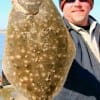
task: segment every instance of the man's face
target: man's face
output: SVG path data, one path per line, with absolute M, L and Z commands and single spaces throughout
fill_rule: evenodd
M 63 12 L 64 16 L 68 19 L 68 21 L 76 25 L 78 25 L 83 26 L 87 24 L 88 16 L 91 9 L 90 2 L 89 4 L 88 0 L 74 0 L 76 1 L 72 0 L 66 0 L 63 8 Z

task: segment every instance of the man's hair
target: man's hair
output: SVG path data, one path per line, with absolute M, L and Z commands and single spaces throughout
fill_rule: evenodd
M 60 4 L 62 0 L 59 0 L 59 6 Z
M 59 5 L 60 5 L 62 0 L 59 0 Z

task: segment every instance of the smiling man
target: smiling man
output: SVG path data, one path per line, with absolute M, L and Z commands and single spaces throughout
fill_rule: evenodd
M 100 25 L 91 15 L 90 17 L 90 12 L 93 8 L 94 4 L 94 1 L 92 0 L 59 0 L 59 4 L 61 9 L 63 13 L 63 19 L 67 28 L 68 28 L 74 42 L 76 47 L 76 55 L 73 62 L 69 72 L 68 77 L 61 92 L 56 96 L 54 100 L 100 100 Z
M 63 12 L 64 16 L 70 23 L 80 26 L 87 26 L 89 24 L 88 21 L 88 15 L 91 10 L 93 7 L 93 1 L 91 0 L 75 0 L 77 1 L 73 0 L 61 0 L 61 5 L 60 5 Z

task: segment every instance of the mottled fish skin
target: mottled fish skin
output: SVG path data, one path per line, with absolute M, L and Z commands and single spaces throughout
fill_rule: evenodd
M 6 85 L 8 86 L 4 86 L 3 88 L 0 88 L 0 100 L 29 100 L 26 98 L 15 89 L 16 88 L 11 85 Z
M 3 70 L 7 78 L 12 85 L 13 85 L 23 94 L 30 100 L 52 100 L 53 96 L 57 95 L 58 91 L 59 92 L 63 85 L 66 79 L 72 62 L 74 57 L 75 49 L 74 45 L 67 29 L 66 28 L 60 15 L 56 9 L 52 1 L 53 0 L 24 0 L 27 1 L 24 5 L 22 1 L 21 7 L 23 7 L 23 9 L 17 9 L 18 6 L 19 8 L 20 3 L 16 6 L 14 5 L 11 11 L 9 18 L 8 26 L 6 36 L 5 47 L 3 61 Z M 37 9 L 34 7 L 29 9 L 28 10 L 26 6 L 31 2 L 35 5 L 35 4 L 39 4 L 37 13 L 30 13 L 32 9 Z M 26 12 L 24 12 L 24 7 L 25 9 Z M 39 3 L 36 2 L 41 2 Z
M 41 4 L 41 2 L 44 0 L 18 0 L 18 2 L 17 3 L 21 6 L 30 14 L 35 14 L 39 12 L 39 8 Z

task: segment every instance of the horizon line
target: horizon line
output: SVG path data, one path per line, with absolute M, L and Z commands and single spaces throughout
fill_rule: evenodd
M 4 29 L 2 30 L 0 30 L 0 34 L 3 34 L 7 31 Z

